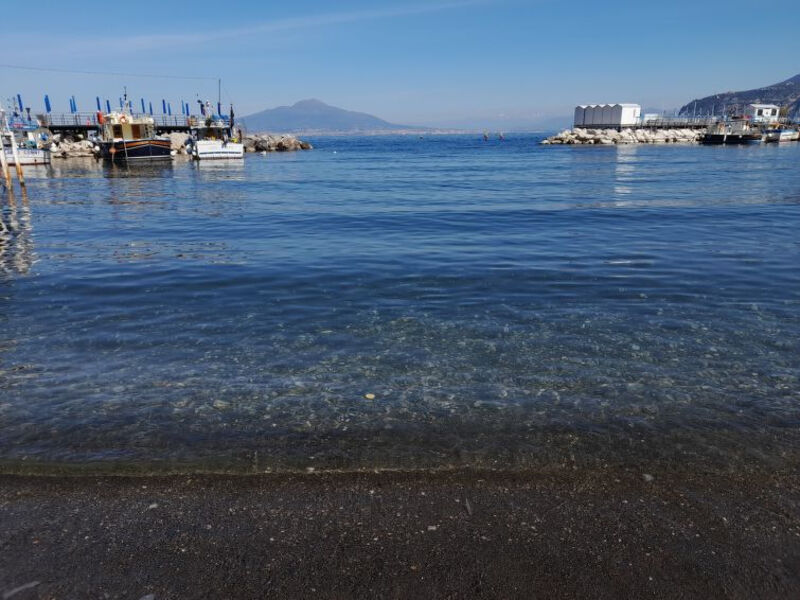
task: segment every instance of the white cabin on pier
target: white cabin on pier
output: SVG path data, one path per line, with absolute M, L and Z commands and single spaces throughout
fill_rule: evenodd
M 618 103 L 616 104 L 602 104 L 580 105 L 575 108 L 574 121 L 574 127 L 602 127 L 615 128 L 636 125 L 640 123 L 641 115 L 641 106 L 637 104 Z
M 769 123 L 778 121 L 780 112 L 780 107 L 773 104 L 751 104 L 746 107 L 745 114 L 746 117 L 753 122 L 764 123 Z

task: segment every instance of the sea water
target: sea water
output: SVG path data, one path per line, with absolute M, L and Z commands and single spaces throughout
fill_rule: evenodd
M 470 467 L 503 468 L 657 463 L 678 468 L 689 463 L 724 469 L 793 461 L 800 442 L 800 144 L 717 147 L 689 146 L 545 147 L 535 135 L 507 136 L 505 140 L 468 136 L 318 137 L 313 152 L 247 156 L 244 161 L 196 164 L 178 157 L 170 166 L 124 168 L 77 160 L 56 160 L 50 168 L 29 169 L 27 198 L 2 196 L 2 218 L 9 232 L 0 237 L 0 464 L 3 470 L 174 471 L 178 472 Z

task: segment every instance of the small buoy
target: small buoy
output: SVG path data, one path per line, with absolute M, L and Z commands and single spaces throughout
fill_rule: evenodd
M 333 154 L 337 154 L 337 150 L 336 152 L 334 149 Z
M 375 394 L 371 393 L 367 393 L 364 397 L 368 400 L 373 400 L 376 398 Z
M 261 154 L 262 156 L 266 156 L 267 155 L 267 151 L 262 151 Z

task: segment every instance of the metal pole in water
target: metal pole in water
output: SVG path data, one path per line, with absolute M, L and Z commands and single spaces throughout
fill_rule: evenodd
M 6 184 L 10 192 L 12 186 L 11 175 L 5 151 L 4 143 L 5 131 L 2 125 L 4 121 L 4 114 L 3 118 L 0 122 L 0 164 Z
M 22 166 L 18 152 L 16 141 L 12 134 L 11 141 L 12 153 L 14 157 L 18 179 L 19 181 L 20 187 L 24 189 L 25 183 Z

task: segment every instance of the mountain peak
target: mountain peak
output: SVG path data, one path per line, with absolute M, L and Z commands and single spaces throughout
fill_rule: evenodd
M 385 131 L 409 129 L 405 126 L 392 124 L 377 117 L 364 113 L 350 111 L 329 105 L 317 99 L 304 99 L 291 106 L 282 106 L 243 117 L 241 120 L 251 132 L 277 132 L 306 133 L 311 131 L 336 133 Z
M 737 91 L 721 93 L 695 100 L 682 107 L 679 114 L 684 115 L 721 115 L 728 108 L 735 107 L 742 111 L 745 105 L 754 103 L 773 104 L 786 108 L 790 116 L 800 112 L 800 73 L 782 82 L 760 88 L 742 91 Z
M 782 82 L 782 84 L 800 84 L 800 74 L 798 74 Z
M 331 108 L 329 105 L 315 98 L 301 100 L 292 105 L 293 108 Z

